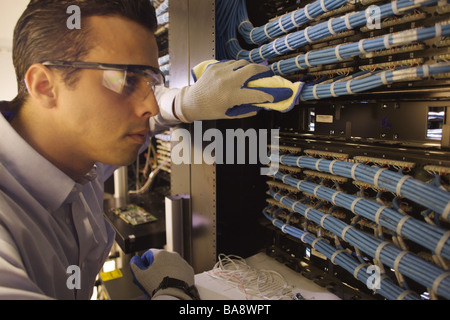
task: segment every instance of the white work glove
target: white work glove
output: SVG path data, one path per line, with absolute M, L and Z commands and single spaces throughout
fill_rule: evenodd
M 198 292 L 194 284 L 194 273 L 193 269 L 178 253 L 155 249 L 150 249 L 141 256 L 135 256 L 131 259 L 130 264 L 134 283 L 140 287 L 150 298 L 154 299 L 159 296 L 169 296 L 177 298 L 181 300 L 199 300 Z
M 192 74 L 196 83 L 189 87 L 183 87 L 175 98 L 174 105 L 175 114 L 183 122 L 187 123 L 199 120 L 207 120 L 237 118 L 253 116 L 262 109 L 286 112 L 292 109 L 294 105 L 298 104 L 303 83 L 299 82 L 293 83 L 279 76 L 275 76 L 272 70 L 265 66 L 248 62 L 244 60 L 218 61 L 212 60 L 201 63 L 192 70 Z

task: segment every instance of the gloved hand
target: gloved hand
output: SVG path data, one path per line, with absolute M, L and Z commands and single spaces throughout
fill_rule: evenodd
M 168 295 L 183 300 L 199 300 L 198 292 L 194 284 L 194 272 L 192 267 L 177 253 L 154 249 L 150 249 L 141 256 L 135 256 L 130 260 L 130 265 L 133 276 L 133 282 L 137 285 L 152 299 L 162 295 Z
M 196 83 L 189 87 L 184 87 L 176 97 L 174 104 L 174 111 L 180 120 L 187 123 L 199 120 L 206 120 L 247 117 L 256 115 L 262 109 L 285 112 L 290 110 L 298 103 L 303 83 L 299 82 L 294 83 L 274 74 L 270 68 L 262 65 L 250 63 L 244 60 L 218 61 L 212 60 L 201 63 L 192 70 L 192 74 Z

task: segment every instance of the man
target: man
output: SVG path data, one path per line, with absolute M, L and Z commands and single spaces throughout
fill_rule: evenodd
M 0 299 L 90 299 L 96 276 L 104 263 L 114 240 L 114 232 L 103 216 L 103 184 L 116 167 L 131 164 L 148 142 L 148 137 L 178 123 L 199 120 L 253 115 L 259 109 L 251 103 L 272 101 L 274 97 L 262 91 L 254 90 L 240 96 L 236 94 L 252 76 L 256 79 L 269 76 L 267 67 L 234 61 L 218 63 L 208 68 L 192 88 L 165 89 L 163 77 L 157 66 L 158 52 L 155 36 L 156 22 L 154 9 L 148 0 L 78 0 L 32 0 L 17 24 L 14 35 L 13 58 L 18 80 L 18 96 L 11 102 L 2 102 L 0 107 L 4 114 L 0 119 Z M 167 295 L 180 299 L 192 299 L 193 270 L 177 255 L 152 250 L 131 266 L 141 287 L 152 297 Z M 72 5 L 79 6 L 82 18 L 81 29 L 67 29 L 67 8 Z M 80 270 L 78 285 L 74 287 L 68 280 L 74 265 Z M 210 101 L 215 101 L 213 109 Z

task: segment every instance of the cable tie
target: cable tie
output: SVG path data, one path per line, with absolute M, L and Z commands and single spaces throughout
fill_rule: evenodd
M 386 71 L 383 71 L 380 76 L 382 83 L 385 85 L 389 84 L 386 77 Z
M 238 51 L 238 52 L 235 58 L 236 60 L 240 60 L 239 57 L 241 53 L 242 52 L 246 50 L 241 49 L 243 50 Z
M 436 293 L 438 293 L 438 288 L 443 279 L 450 276 L 450 272 L 444 272 L 446 273 L 442 273 L 439 277 L 438 276 L 435 280 L 432 287 L 432 291 Z
M 357 180 L 355 174 L 356 167 L 360 165 L 360 164 L 357 163 L 353 165 L 351 169 L 351 175 L 354 180 Z
M 348 241 L 345 239 L 345 235 L 348 230 L 354 227 L 350 225 L 347 225 L 343 230 L 341 234 L 341 238 L 345 241 Z
M 299 166 L 301 169 L 300 163 L 299 165 L 299 161 L 303 158 L 303 156 L 299 156 L 301 157 L 298 157 L 296 163 L 298 168 Z
M 385 279 L 391 280 L 390 279 L 386 274 L 381 275 L 380 277 L 376 278 L 373 284 L 373 289 L 372 287 L 373 293 L 377 293 L 377 287 L 379 286 L 381 289 L 381 282 Z
M 429 66 L 427 65 L 422 65 L 423 77 L 429 77 Z
M 293 11 L 291 15 L 291 20 L 293 24 L 296 28 L 299 28 L 300 27 L 299 23 L 298 25 L 295 19 L 295 15 L 296 11 Z
M 288 196 L 284 195 L 286 196 L 282 196 L 279 201 L 280 203 L 284 205 L 283 200 L 284 202 L 284 199 Z
M 397 298 L 397 300 L 402 300 L 409 294 L 415 295 L 416 297 L 416 293 L 414 291 L 410 290 L 404 290 Z
M 347 14 L 346 14 L 344 18 L 345 20 L 345 24 L 348 30 L 354 29 L 353 28 L 350 23 L 349 19 L 350 13 L 349 13 Z
M 379 177 L 383 171 L 387 170 L 387 168 L 381 168 L 383 169 L 379 169 L 375 174 L 373 180 L 373 185 L 377 187 L 379 187 L 378 183 Z
M 351 206 L 351 211 L 355 214 L 356 214 L 354 210 L 355 207 L 358 201 L 359 203 L 359 201 L 363 199 L 361 198 L 357 198 L 353 200 Z
M 304 8 L 304 13 L 307 19 L 311 21 L 315 19 L 314 18 L 310 16 L 308 7 L 309 7 L 310 4 L 308 3 Z
M 412 218 L 411 216 L 405 215 L 399 222 L 396 228 L 396 231 L 397 235 L 401 235 L 401 231 L 403 227 L 403 225 L 407 220 Z
M 337 45 L 335 48 L 335 54 L 339 61 L 345 60 L 341 57 L 341 56 L 339 52 L 339 50 L 341 46 L 342 45 Z
M 332 160 L 330 163 L 329 168 L 329 172 L 334 175 L 336 174 L 334 173 L 332 168 L 334 164 L 335 163 L 339 160 Z
M 289 225 L 287 223 L 285 224 L 281 227 L 281 231 L 286 234 L 288 232 L 285 231 L 285 227 Z
M 321 170 L 319 168 L 319 164 L 322 160 L 323 162 L 323 159 L 319 159 L 316 161 L 315 168 L 316 170 L 320 172 Z
M 330 87 L 330 91 L 333 97 L 337 97 L 339 96 L 335 93 L 335 89 L 334 88 L 336 84 L 336 82 L 333 82 Z
M 316 83 L 313 87 L 313 95 L 316 100 L 319 100 L 320 99 L 317 94 L 317 85 Z
M 342 250 L 338 250 L 334 252 L 330 259 L 333 264 L 337 264 L 334 261 L 337 255 L 339 255 L 339 254 L 347 251 L 344 249 L 340 249 Z
M 288 32 L 284 27 L 282 23 L 282 18 L 281 16 L 278 20 L 279 27 L 283 32 L 283 33 L 287 34 Z
M 283 76 L 285 75 L 283 71 L 281 71 L 281 60 L 277 62 L 277 69 L 279 74 Z
M 304 237 L 307 235 L 308 235 L 312 234 L 308 232 L 303 232 L 302 236 L 300 238 L 301 241 L 305 243 Z
M 387 34 L 389 35 L 385 35 L 383 39 L 383 41 L 385 49 L 390 49 L 392 47 L 389 41 L 389 36 L 391 35 Z
M 323 238 L 319 238 L 321 237 L 317 238 L 312 242 L 311 246 L 315 249 L 318 250 L 315 248 L 315 244 L 319 241 L 323 240 Z
M 402 177 L 397 184 L 396 189 L 396 193 L 397 195 L 401 195 L 401 190 L 403 183 L 408 179 L 412 177 L 408 175 L 406 175 Z
M 237 38 L 230 38 L 226 43 L 225 45 L 227 46 L 231 41 L 238 41 Z
M 256 43 L 253 39 L 253 33 L 255 30 L 255 28 L 253 28 L 250 32 L 249 36 L 252 43 L 256 45 L 258 45 L 258 43 Z
M 394 261 L 394 266 L 393 266 L 395 271 L 398 271 L 398 267 L 401 259 L 407 254 L 410 252 L 407 251 L 402 251 L 402 252 L 398 254 Z
M 312 67 L 312 66 L 309 62 L 308 55 L 309 57 L 310 52 L 310 51 L 306 53 L 305 56 L 305 62 L 308 67 Z
M 268 25 L 267 23 L 264 27 L 264 32 L 267 38 L 271 40 L 273 39 L 268 33 L 267 29 Z
M 306 219 L 309 219 L 308 216 L 309 211 L 313 209 L 310 207 L 308 207 L 305 211 L 304 215 Z
M 442 255 L 441 254 L 442 249 L 449 238 L 450 236 L 450 229 L 449 231 L 445 232 L 438 243 L 435 249 L 435 253 L 438 255 Z
M 442 31 L 442 27 L 440 23 L 436 23 L 435 26 L 435 33 L 436 33 L 435 37 L 441 37 Z
M 250 52 L 249 50 L 248 58 L 250 62 L 255 63 L 253 59 L 252 58 L 252 52 L 255 50 L 251 50 Z
M 308 27 L 304 29 L 304 35 L 308 43 L 312 43 L 313 42 L 309 37 L 308 33 L 308 29 L 311 27 L 309 25 Z
M 320 225 L 324 228 L 325 228 L 323 224 L 325 220 L 328 216 L 332 216 L 330 214 L 327 214 L 323 215 L 323 216 L 320 221 Z
M 295 207 L 298 203 L 302 203 L 300 201 L 296 201 L 292 204 L 291 209 L 292 211 L 297 212 L 295 211 Z
M 298 55 L 295 59 L 296 67 L 297 65 L 298 69 L 303 70 L 305 70 L 305 68 L 303 68 L 300 64 L 298 60 L 301 56 L 302 55 Z
M 332 22 L 335 18 L 330 18 L 328 21 L 328 29 L 331 34 L 332 35 L 336 35 L 336 33 L 333 29 Z
M 358 265 L 355 269 L 353 273 L 354 278 L 359 279 L 357 278 L 358 272 L 359 272 L 361 268 L 368 266 L 370 265 L 366 263 L 361 263 L 363 264 Z
M 354 94 L 354 92 L 352 92 L 351 88 L 351 84 L 352 80 L 348 80 L 350 81 L 347 81 L 346 86 L 347 92 L 350 94 Z
M 289 176 L 286 174 L 284 175 L 283 175 L 282 179 L 281 179 L 283 183 L 287 184 L 286 183 L 284 180 L 286 176 Z
M 390 243 L 386 241 L 383 242 L 379 244 L 375 253 L 375 259 L 379 261 L 380 261 L 380 257 L 379 259 L 382 250 L 386 245 L 390 245 Z
M 447 220 L 449 219 L 450 209 L 450 201 L 449 201 L 446 206 L 443 212 L 442 217 Z
M 317 193 L 317 190 L 322 186 L 318 185 L 314 188 L 313 193 L 316 197 L 318 197 L 316 191 Z
M 336 205 L 335 201 L 335 197 L 339 194 L 343 192 L 342 191 L 338 191 L 334 193 L 331 199 L 332 203 Z
M 380 218 L 381 214 L 384 209 L 389 208 L 386 206 L 383 206 L 379 207 L 375 214 L 375 215 L 374 219 L 377 224 L 380 224 Z
M 279 74 L 281 75 L 285 75 L 281 70 L 280 63 L 281 65 L 281 60 L 277 62 L 277 69 Z
M 396 0 L 394 1 L 392 1 L 392 10 L 395 15 L 398 15 L 399 14 L 398 5 L 398 1 Z
M 300 187 L 301 183 L 305 181 L 302 180 L 299 180 L 297 184 L 297 189 L 300 190 L 301 190 Z
M 320 3 L 320 5 L 322 9 L 325 13 L 329 11 L 325 6 L 324 0 L 321 0 Z
M 359 41 L 358 44 L 359 51 L 364 54 L 367 54 L 367 52 L 364 48 L 364 39 L 363 39 Z
M 272 218 L 272 223 L 276 228 L 276 224 L 275 224 L 278 219 L 274 218 L 273 220 Z
M 264 61 L 266 60 L 263 56 L 262 51 L 263 47 L 262 45 L 259 49 L 259 54 L 260 58 Z
M 238 25 L 238 29 L 241 33 L 240 27 L 241 29 L 241 26 L 245 23 L 249 23 L 250 24 L 252 23 L 248 20 L 244 20 Z
M 291 47 L 290 46 L 288 42 L 288 39 L 289 35 L 292 35 L 290 34 L 289 34 L 285 36 L 285 41 L 284 41 L 286 46 L 290 51 L 294 51 L 295 49 Z
M 276 72 L 274 68 L 275 66 L 273 63 L 270 67 L 273 73 L 275 74 Z

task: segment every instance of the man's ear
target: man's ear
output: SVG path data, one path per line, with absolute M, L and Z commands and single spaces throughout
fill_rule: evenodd
M 25 76 L 25 82 L 28 92 L 32 98 L 36 101 L 42 106 L 47 108 L 51 108 L 56 106 L 56 84 L 57 78 L 54 72 L 48 68 L 41 64 L 33 64 L 28 70 Z

